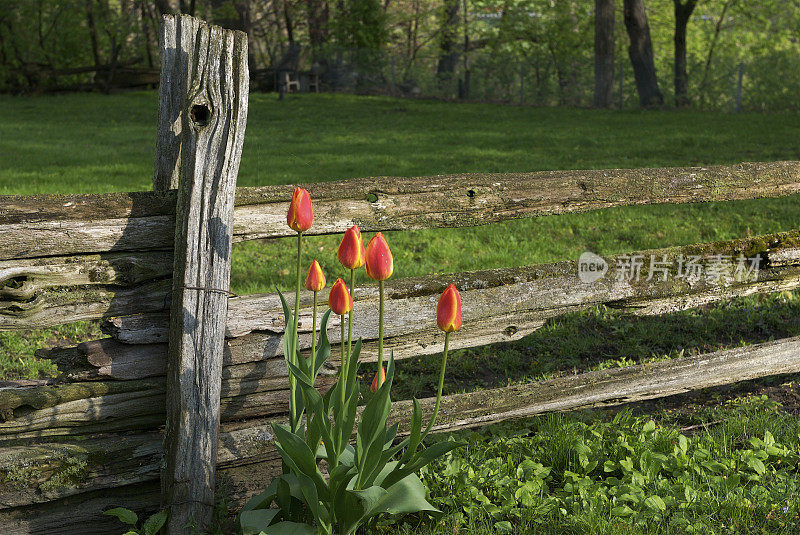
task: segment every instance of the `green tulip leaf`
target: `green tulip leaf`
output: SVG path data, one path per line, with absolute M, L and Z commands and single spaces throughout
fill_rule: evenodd
M 290 362 L 287 362 L 287 365 L 290 372 L 298 381 L 300 385 L 306 387 L 313 388 L 313 382 L 305 370 L 304 370 Z
M 337 518 L 340 520 L 340 533 L 351 533 L 358 525 L 362 523 L 368 518 L 367 513 L 386 493 L 385 489 L 375 486 L 360 490 L 353 490 L 349 489 L 345 490 L 337 510 Z
M 142 529 L 143 535 L 157 535 L 165 523 L 168 517 L 168 514 L 166 510 L 162 510 L 150 516 L 143 525 Z
M 262 531 L 264 535 L 315 535 L 317 532 L 316 528 L 306 524 L 297 523 L 295 522 L 283 521 L 270 526 L 266 530 Z
M 284 356 L 287 363 L 291 361 L 292 355 L 294 355 L 296 350 L 294 346 L 294 341 L 296 325 L 296 321 L 294 321 L 294 316 L 289 307 L 281 291 L 276 286 L 276 289 L 281 301 L 285 320 L 285 327 L 283 340 Z
M 270 504 L 274 499 L 277 493 L 278 480 L 276 477 L 264 491 L 254 496 L 246 503 L 242 509 L 242 511 L 249 511 L 251 510 L 268 508 Z
M 376 393 L 367 403 L 362 416 L 357 435 L 356 462 L 359 467 L 359 477 L 358 484 L 362 487 L 369 486 L 381 469 L 380 462 L 384 444 L 386 422 L 391 406 L 390 392 L 394 370 L 394 358 L 390 356 L 387 367 L 386 380 Z
M 285 517 L 291 517 L 292 509 L 292 499 L 294 495 L 298 500 L 302 501 L 303 496 L 300 490 L 299 482 L 294 474 L 291 474 L 297 483 L 296 488 L 298 494 L 296 497 L 291 490 L 292 490 L 287 478 L 283 477 L 278 479 L 277 490 L 275 500 L 279 508 L 284 514 Z
M 429 503 L 425 498 L 426 492 L 425 486 L 416 474 L 410 474 L 387 489 L 385 495 L 374 506 L 372 510 L 368 511 L 367 516 L 370 517 L 380 513 L 400 514 L 424 511 L 435 513 L 440 513 L 441 511 Z
M 401 464 L 405 464 L 412 458 L 418 447 L 421 441 L 422 415 L 421 407 L 417 399 L 413 397 L 413 410 L 408 441 L 408 446 L 401 459 Z
M 301 482 L 302 488 L 302 475 L 310 478 L 315 485 L 319 494 L 327 494 L 327 486 L 317 467 L 315 453 L 310 450 L 302 438 L 293 433 L 283 425 L 273 424 L 272 428 L 276 435 L 276 441 L 275 445 L 285 463 L 290 467 Z
M 105 515 L 113 516 L 117 518 L 122 522 L 126 524 L 135 526 L 138 521 L 138 517 L 135 512 L 125 508 L 118 507 L 103 512 L 104 516 Z
M 269 525 L 280 512 L 278 509 L 256 509 L 258 510 L 247 511 L 240 514 L 239 519 L 240 527 L 242 531 L 242 535 L 256 535 L 267 529 Z
M 362 512 L 362 517 L 366 518 L 370 516 L 369 512 L 373 510 L 378 503 L 387 495 L 387 490 L 384 489 L 378 486 L 371 486 L 366 489 L 355 491 L 357 490 L 347 490 L 346 492 L 356 497 L 359 501 Z
M 319 337 L 316 349 L 315 361 L 314 378 L 318 375 L 319 371 L 325 363 L 330 358 L 331 352 L 331 346 L 327 334 L 327 326 L 332 311 L 329 308 L 323 315 L 321 320 Z
M 381 484 L 382 487 L 388 488 L 409 475 L 416 472 L 423 467 L 437 458 L 444 455 L 457 448 L 465 445 L 465 443 L 448 440 L 435 443 L 429 447 L 420 451 L 416 456 L 414 456 L 412 461 L 389 474 Z

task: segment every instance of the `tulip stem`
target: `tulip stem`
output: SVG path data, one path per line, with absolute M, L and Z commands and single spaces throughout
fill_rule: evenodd
M 348 358 L 345 354 L 345 319 L 344 315 L 340 315 L 341 345 L 341 355 L 340 378 L 339 377 L 340 384 L 341 414 L 344 414 L 346 397 L 347 364 Z
M 383 352 L 384 330 L 384 281 L 380 279 L 379 284 L 379 330 L 378 353 L 378 362 L 377 373 L 379 374 L 383 367 Z
M 296 286 L 295 301 L 292 352 L 288 357 L 289 362 L 297 366 L 298 331 L 299 315 L 299 308 L 301 281 L 301 258 L 302 232 L 297 232 L 297 239 Z M 298 414 L 295 401 L 296 397 L 296 379 L 290 372 L 289 376 L 290 380 L 290 401 L 291 423 L 292 431 L 296 431 L 299 426 L 300 414 Z
M 445 335 L 444 349 L 437 394 L 435 406 L 432 417 L 423 435 L 423 438 L 429 433 L 435 422 L 439 410 L 443 387 L 448 351 L 450 332 L 446 332 Z
M 315 377 L 316 349 L 316 341 L 317 309 L 317 296 L 318 292 L 314 290 L 313 295 L 312 337 L 311 344 L 312 344 L 311 359 L 311 363 L 310 370 L 312 379 L 316 378 Z
M 378 281 L 378 286 L 380 298 L 378 302 L 378 374 L 380 374 L 383 367 L 383 281 Z
M 295 349 L 297 346 L 297 328 L 299 321 L 299 307 L 301 283 L 301 251 L 302 233 L 298 231 L 297 252 L 296 288 L 295 311 L 294 317 L 295 321 Z M 294 357 L 291 361 L 295 362 Z
M 350 297 L 353 302 L 353 306 L 350 311 L 348 317 L 348 334 L 347 351 L 349 356 L 352 350 L 352 335 L 353 323 L 354 301 L 354 269 L 350 269 Z

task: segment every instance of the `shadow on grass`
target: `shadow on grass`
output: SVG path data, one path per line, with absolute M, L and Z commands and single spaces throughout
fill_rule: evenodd
M 691 356 L 723 349 L 800 335 L 800 292 L 784 292 L 776 294 L 741 298 L 725 303 L 654 317 L 641 317 L 624 314 L 602 306 L 552 319 L 537 331 L 518 341 L 453 352 L 448 362 L 444 388 L 445 394 L 500 387 L 513 383 L 526 382 L 598 369 L 626 366 L 650 361 Z M 397 362 L 396 399 L 422 398 L 435 395 L 442 355 L 437 354 Z

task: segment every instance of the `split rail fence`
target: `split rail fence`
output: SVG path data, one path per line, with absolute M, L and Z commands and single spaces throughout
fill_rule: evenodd
M 116 505 L 147 513 L 169 503 L 176 519 L 206 524 L 214 495 L 215 469 L 232 507 L 243 502 L 280 466 L 269 423 L 284 420 L 288 405 L 288 378 L 282 355 L 283 316 L 276 294 L 228 296 L 231 242 L 291 236 L 285 216 L 293 185 L 234 189 L 247 111 L 246 42 L 240 35 L 185 17 L 166 17 L 154 191 L 92 195 L 0 196 L 0 330 L 36 329 L 81 320 L 100 320 L 108 337 L 49 352 L 61 372 L 57 379 L 0 384 L 0 525 L 4 534 L 108 534 L 117 522 L 100 513 Z M 307 234 L 340 233 L 357 223 L 364 232 L 474 226 L 514 219 L 643 204 L 687 203 L 783 196 L 800 192 L 800 162 L 771 162 L 707 167 L 453 175 L 412 178 L 375 178 L 307 184 L 315 205 L 315 224 Z M 758 278 L 683 279 L 675 277 L 628 279 L 608 276 L 591 283 L 581 282 L 576 261 L 387 281 L 387 345 L 399 359 L 442 351 L 443 337 L 432 322 L 438 295 L 452 281 L 462 292 L 464 325 L 451 346 L 468 347 L 519 339 L 564 313 L 604 304 L 638 315 L 659 315 L 741 295 L 800 289 L 800 230 L 769 235 L 641 252 L 666 260 L 673 275 L 680 255 L 761 256 Z M 445 396 L 436 429 L 446 431 L 546 412 L 642 400 L 769 375 L 800 372 L 800 337 L 651 364 L 587 373 L 540 382 Z M 355 337 L 364 339 L 363 361 L 376 361 L 376 327 L 366 319 L 377 315 L 377 288 L 368 286 L 356 289 Z M 301 297 L 300 345 L 310 348 L 311 298 Z M 411 412 L 409 401 L 394 402 L 391 419 L 405 424 Z M 335 360 L 318 382 L 321 389 L 331 385 L 337 370 Z M 336 342 L 339 330 L 334 320 L 328 336 Z M 186 532 L 182 525 L 170 524 L 169 533 Z M 421 402 L 429 415 L 433 399 Z

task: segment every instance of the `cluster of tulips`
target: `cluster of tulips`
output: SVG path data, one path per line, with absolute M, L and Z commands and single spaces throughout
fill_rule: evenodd
M 328 304 L 332 312 L 341 317 L 342 364 L 344 369 L 346 357 L 352 351 L 352 327 L 354 299 L 354 271 L 365 266 L 368 277 L 379 282 L 379 315 L 378 366 L 370 388 L 374 394 L 385 381 L 385 369 L 383 365 L 384 282 L 394 274 L 393 255 L 382 233 L 378 232 L 370 240 L 365 249 L 360 228 L 355 224 L 345 232 L 337 252 L 338 261 L 350 272 L 350 289 L 341 277 L 336 279 L 329 293 Z M 441 397 L 449 343 L 449 334 L 461 328 L 462 322 L 461 297 L 455 285 L 450 284 L 440 296 L 437 307 L 437 326 L 446 333 L 434 420 Z M 302 188 L 295 188 L 287 215 L 287 225 L 298 233 L 298 263 L 300 256 L 302 233 L 311 228 L 314 219 L 312 203 L 308 191 Z M 317 305 L 317 293 L 326 287 L 327 280 L 316 258 L 309 267 L 304 285 L 306 289 L 314 293 L 313 321 L 312 332 L 316 333 Z M 348 315 L 347 349 L 345 351 L 344 314 Z M 315 352 L 315 341 L 312 335 L 312 360 Z M 299 288 L 295 303 L 299 302 Z
M 386 425 L 391 405 L 390 392 L 394 376 L 394 360 L 391 352 L 384 367 L 384 283 L 394 272 L 393 255 L 383 235 L 379 232 L 364 246 L 360 229 L 356 225 L 346 231 L 337 253 L 338 260 L 349 272 L 350 287 L 338 277 L 328 295 L 329 310 L 322 315 L 317 339 L 317 294 L 326 287 L 327 280 L 316 259 L 308 269 L 304 287 L 314 294 L 311 355 L 307 358 L 300 353 L 297 335 L 302 272 L 301 259 L 303 233 L 311 228 L 314 218 L 310 194 L 304 189 L 296 187 L 287 214 L 287 223 L 297 234 L 297 271 L 294 314 L 281 294 L 286 324 L 283 347 L 289 375 L 290 397 L 290 420 L 288 425 L 274 424 L 275 444 L 283 461 L 283 474 L 274 480 L 264 492 L 250 500 L 238 518 L 244 534 L 352 534 L 361 525 L 382 512 L 394 514 L 436 510 L 425 498 L 425 490 L 416 472 L 431 461 L 461 445 L 451 440 L 437 442 L 426 448 L 421 445 L 435 423 L 440 407 L 450 334 L 462 327 L 461 300 L 458 290 L 451 284 L 443 292 L 437 305 L 437 326 L 446 333 L 436 401 L 430 421 L 423 432 L 421 406 L 414 398 L 408 438 L 396 440 L 398 424 Z M 379 283 L 378 354 L 377 369 L 370 388 L 374 395 L 364 405 L 357 427 L 359 392 L 357 375 L 362 340 L 353 341 L 354 271 L 365 266 L 367 275 Z M 322 396 L 314 386 L 317 375 L 332 351 L 327 336 L 327 325 L 331 312 L 340 316 L 341 364 L 336 384 Z M 327 478 L 319 468 L 323 460 L 327 469 Z M 349 443 L 357 426 L 355 446 Z

